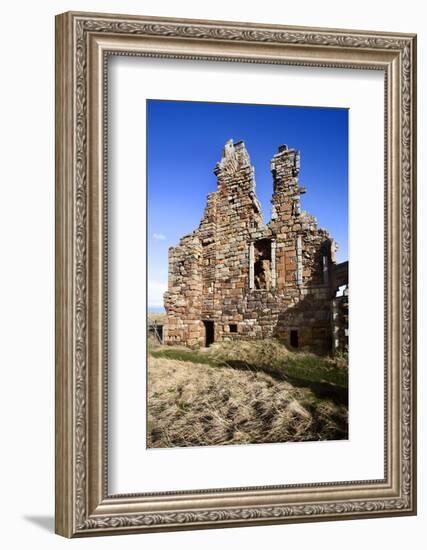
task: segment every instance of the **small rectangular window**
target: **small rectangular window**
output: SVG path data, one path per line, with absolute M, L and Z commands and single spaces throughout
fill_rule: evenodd
M 237 333 L 237 324 L 231 324 L 230 323 L 229 328 L 230 333 Z

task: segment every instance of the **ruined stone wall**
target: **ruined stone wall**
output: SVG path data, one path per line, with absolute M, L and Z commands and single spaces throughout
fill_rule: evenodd
M 270 222 L 264 225 L 259 201 L 256 197 L 254 171 L 243 142 L 234 143 L 230 140 L 225 146 L 222 158 L 214 170 L 218 180 L 217 191 L 209 194 L 206 208 L 199 228 L 181 240 L 178 246 L 169 250 L 169 286 L 164 298 L 167 317 L 163 340 L 169 344 L 202 345 L 206 343 L 205 321 L 214 322 L 214 340 L 221 341 L 228 339 L 277 337 L 289 345 L 325 350 L 330 349 L 332 340 L 331 301 L 335 291 L 331 271 L 335 263 L 335 243 L 326 230 L 318 229 L 316 219 L 301 210 L 300 195 L 306 190 L 299 186 L 300 155 L 297 150 L 281 146 L 271 162 L 273 181 L 272 214 Z
M 332 326 L 333 352 L 348 352 L 348 348 L 349 338 L 348 334 L 349 330 L 349 294 L 348 285 L 349 281 L 348 262 L 343 262 L 334 266 L 332 273 L 332 286 L 340 290 L 334 298 L 332 302 Z
M 168 290 L 165 294 L 164 303 L 167 314 L 167 318 L 164 336 L 164 341 L 171 344 L 178 343 L 184 343 L 189 346 L 199 345 L 203 289 L 202 271 L 203 267 L 203 250 L 199 238 L 195 235 L 188 235 L 182 239 L 179 245 L 169 250 L 169 277 Z
M 255 195 L 254 171 L 243 142 L 234 143 L 230 142 L 225 145 L 223 157 L 214 170 L 218 180 L 217 204 L 216 239 L 216 256 L 214 294 L 214 318 L 217 322 L 215 326 L 216 330 L 216 340 L 221 341 L 229 332 L 229 324 L 237 323 L 241 327 L 246 309 L 245 304 L 245 298 L 248 287 L 249 265 L 249 251 L 248 244 L 251 230 L 257 229 L 262 222 L 261 209 Z

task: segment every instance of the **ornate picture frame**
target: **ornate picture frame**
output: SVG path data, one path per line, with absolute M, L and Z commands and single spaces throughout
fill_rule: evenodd
M 406 515 L 416 514 L 416 257 L 416 35 L 409 34 L 308 28 L 229 22 L 187 20 L 69 12 L 56 17 L 56 511 L 56 533 L 68 537 L 256 525 Z M 222 61 L 381 70 L 385 76 L 385 136 L 384 149 L 386 198 L 385 233 L 386 266 L 385 353 L 385 420 L 384 479 L 208 490 L 117 495 L 108 494 L 107 398 L 106 277 L 106 214 L 107 88 L 106 61 L 110 55 Z

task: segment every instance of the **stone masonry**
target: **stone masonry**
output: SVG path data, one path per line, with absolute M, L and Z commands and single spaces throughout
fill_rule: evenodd
M 335 257 L 336 244 L 325 229 L 319 229 L 315 218 L 301 209 L 300 197 L 306 190 L 299 186 L 300 152 L 282 144 L 270 163 L 273 180 L 272 213 L 270 223 L 264 224 L 260 204 L 255 193 L 254 171 L 243 140 L 235 143 L 231 140 L 225 144 L 222 158 L 215 168 L 218 184 L 217 191 L 209 193 L 204 214 L 198 229 L 183 237 L 177 246 L 169 248 L 169 274 L 168 289 L 164 297 L 166 320 L 164 328 L 164 343 L 171 345 L 204 346 L 225 340 L 276 337 L 292 348 L 307 348 L 321 352 L 333 351 L 343 347 L 338 339 L 343 331 L 335 326 L 339 317 L 336 313 L 336 291 L 340 284 L 348 284 L 341 264 L 337 267 Z

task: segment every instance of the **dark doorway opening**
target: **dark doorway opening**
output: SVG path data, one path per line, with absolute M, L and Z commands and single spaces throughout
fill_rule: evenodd
M 205 320 L 203 322 L 205 329 L 205 346 L 208 347 L 213 343 L 214 343 L 214 323 L 213 321 Z
M 237 324 L 231 324 L 230 323 L 229 328 L 230 333 L 236 333 L 238 332 L 237 328 Z
M 292 347 L 297 348 L 298 348 L 298 331 L 296 330 L 291 330 L 290 333 L 290 343 Z

